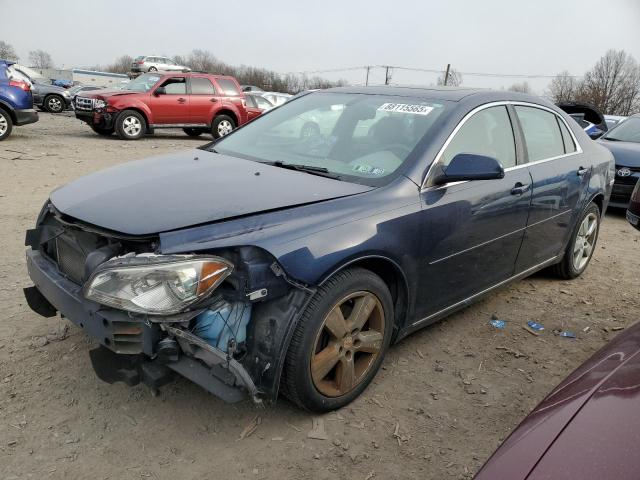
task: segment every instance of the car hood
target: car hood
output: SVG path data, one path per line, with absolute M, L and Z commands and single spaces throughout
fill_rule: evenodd
M 568 377 L 524 419 L 492 456 L 474 479 L 479 480 L 506 478 L 512 480 L 571 479 L 592 480 L 607 478 L 637 478 L 640 467 L 640 456 L 636 454 L 640 423 L 640 322 L 617 337 L 588 360 Z
M 135 95 L 146 94 L 143 92 L 139 92 L 124 90 L 100 90 L 98 91 L 81 92 L 77 95 L 87 98 L 98 98 L 105 99 L 116 96 L 131 95 Z
M 183 152 L 134 161 L 83 177 L 51 193 L 51 202 L 59 212 L 89 224 L 128 235 L 148 235 L 221 220 L 292 207 L 361 193 L 374 189 L 368 186 L 340 181 L 201 150 L 189 150 Z
M 611 141 L 603 139 L 598 142 L 611 151 L 614 156 L 616 165 L 618 166 L 635 167 L 640 167 L 640 143 L 633 142 Z

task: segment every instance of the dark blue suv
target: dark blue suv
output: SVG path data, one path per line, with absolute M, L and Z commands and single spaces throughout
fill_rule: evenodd
M 0 142 L 10 135 L 14 125 L 18 126 L 36 122 L 38 121 L 38 114 L 33 108 L 33 98 L 29 82 L 16 72 L 12 71 L 11 66 L 14 62 L 0 59 Z

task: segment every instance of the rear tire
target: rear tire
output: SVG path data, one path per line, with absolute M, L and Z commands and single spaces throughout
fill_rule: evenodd
M 43 107 L 47 112 L 52 113 L 60 113 L 64 110 L 65 106 L 65 101 L 61 96 L 57 95 L 49 95 L 44 98 L 43 103 Z
M 236 128 L 236 124 L 233 118 L 227 115 L 222 114 L 215 117 L 212 126 L 212 134 L 215 140 L 229 134 Z
M 149 67 L 148 72 L 156 72 L 158 71 L 157 68 L 152 66 L 153 67 Z
M 382 362 L 392 336 L 394 317 L 392 297 L 384 281 L 372 272 L 361 268 L 352 268 L 338 273 L 322 285 L 313 296 L 295 328 L 286 356 L 282 380 L 282 391 L 290 400 L 302 408 L 317 412 L 324 412 L 340 408 L 350 403 L 364 391 L 376 374 Z
M 203 130 L 195 128 L 183 128 L 184 133 L 191 137 L 197 137 L 203 134 L 204 132 Z
M 1 141 L 9 137 L 12 131 L 13 123 L 11 117 L 7 111 L 1 108 L 0 109 L 0 141 Z
M 595 203 L 591 202 L 581 214 L 566 248 L 562 261 L 552 267 L 553 272 L 559 277 L 563 279 L 573 279 L 581 275 L 586 269 L 589 264 L 595 249 L 599 232 L 599 227 L 601 218 L 599 208 Z
M 147 127 L 145 118 L 139 112 L 132 110 L 125 110 L 118 115 L 115 122 L 116 127 L 115 128 L 120 139 L 127 140 L 136 140 L 141 138 L 145 135 Z
M 115 129 L 113 128 L 105 128 L 93 125 L 91 125 L 91 129 L 96 133 L 102 136 L 110 136 L 114 133 Z

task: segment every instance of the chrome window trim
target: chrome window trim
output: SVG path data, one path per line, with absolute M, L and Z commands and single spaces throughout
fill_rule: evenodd
M 444 152 L 463 125 L 475 114 L 485 109 L 500 106 L 523 106 L 537 108 L 554 114 L 565 126 L 569 132 L 574 142 L 576 149 L 574 152 L 513 166 L 505 169 L 506 172 L 529 166 L 559 159 L 583 153 L 583 150 L 573 131 L 562 116 L 552 109 L 542 105 L 529 102 L 519 101 L 495 101 L 476 107 L 466 114 L 450 134 L 441 148 L 436 155 L 434 160 L 431 164 L 421 184 L 421 191 L 434 189 L 435 190 L 463 183 L 467 181 L 453 182 L 441 185 L 426 186 L 427 183 L 434 166 L 440 162 Z

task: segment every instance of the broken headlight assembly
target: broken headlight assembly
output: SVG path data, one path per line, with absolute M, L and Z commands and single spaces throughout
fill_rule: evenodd
M 84 296 L 88 299 L 107 306 L 127 311 L 155 315 L 170 315 L 184 311 L 187 307 L 206 297 L 221 284 L 224 279 L 233 271 L 233 265 L 223 258 L 212 256 L 170 256 L 141 254 L 115 258 L 102 265 L 87 281 L 84 288 Z

